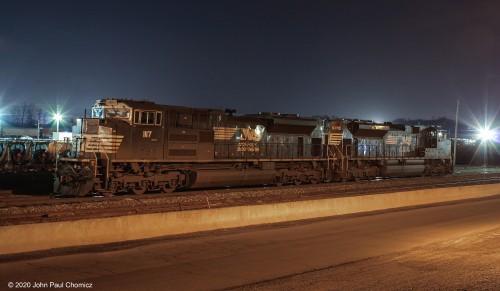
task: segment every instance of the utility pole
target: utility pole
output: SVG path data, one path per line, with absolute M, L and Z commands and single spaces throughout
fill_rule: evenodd
M 454 145 L 453 158 L 453 167 L 454 169 L 456 164 L 456 160 L 457 142 L 457 138 L 458 124 L 459 106 L 460 100 L 458 97 L 457 102 L 456 116 L 455 129 Z
M 41 120 L 37 119 L 37 140 L 41 139 L 40 138 L 40 121 Z

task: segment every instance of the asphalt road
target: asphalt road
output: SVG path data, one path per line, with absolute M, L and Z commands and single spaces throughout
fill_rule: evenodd
M 361 216 L 350 216 L 256 227 L 158 240 L 142 244 L 133 244 L 116 249 L 97 248 L 75 253 L 27 259 L 18 259 L 0 262 L 0 290 L 8 289 L 8 283 L 12 282 L 15 288 L 23 285 L 54 287 L 56 283 L 65 286 L 91 287 L 95 290 L 201 290 L 230 288 L 243 289 L 295 289 L 299 290 L 338 289 L 383 289 L 430 288 L 435 287 L 457 289 L 495 289 L 500 287 L 500 197 L 482 200 Z M 457 282 L 457 276 L 450 276 L 450 272 L 467 273 L 479 265 L 488 270 L 472 278 L 463 278 Z M 462 262 L 464 258 L 476 255 L 478 246 L 482 255 L 472 264 L 457 264 L 458 268 L 440 272 L 440 268 Z M 406 266 L 411 266 L 411 272 L 395 272 Z M 425 277 L 424 285 L 417 285 Z M 429 256 L 433 253 L 442 255 Z

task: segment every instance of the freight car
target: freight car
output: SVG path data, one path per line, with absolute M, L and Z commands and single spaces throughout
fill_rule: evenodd
M 54 168 L 57 149 L 63 147 L 62 143 L 47 139 L 33 139 L 29 137 L 23 137 L 21 138 L 0 138 L 0 173 L 13 172 L 50 171 Z
M 329 120 L 301 117 L 297 115 L 266 112 L 255 114 L 236 115 L 234 110 L 204 109 L 162 105 L 147 101 L 137 101 L 125 99 L 102 99 L 93 105 L 91 118 L 78 119 L 73 131 L 74 135 L 72 145 L 58 160 L 54 189 L 56 193 L 71 195 L 85 195 L 95 191 L 106 195 L 130 191 L 136 194 L 152 191 L 172 192 L 177 189 L 254 185 L 276 185 L 369 179 L 379 176 L 404 176 L 445 174 L 452 170 L 450 144 L 446 132 L 432 126 L 409 126 L 358 120 Z

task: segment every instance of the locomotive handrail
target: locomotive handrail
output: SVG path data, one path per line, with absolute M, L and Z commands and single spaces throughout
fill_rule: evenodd
M 352 145 L 348 144 L 347 144 L 345 149 L 346 153 L 345 158 L 346 156 L 347 162 L 345 164 L 345 173 L 343 170 L 343 175 L 345 175 L 349 170 L 349 156 L 350 158 L 349 152 L 351 152 L 351 157 L 352 155 Z M 344 171 L 344 164 L 343 162 L 342 168 Z M 350 147 L 350 151 L 349 149 Z
M 332 145 L 335 150 L 337 151 L 341 161 L 340 162 L 340 169 L 344 174 L 344 164 L 345 164 L 344 160 L 345 158 L 340 149 L 336 145 Z M 330 164 L 330 156 L 334 157 L 335 159 L 335 155 L 331 150 L 329 145 L 327 145 L 327 162 L 329 166 Z
M 97 177 L 97 172 L 98 160 L 96 152 L 93 152 L 94 157 L 95 161 L 94 172 L 94 177 Z
M 224 159 L 291 159 L 293 160 L 307 158 L 326 158 L 328 153 L 322 150 L 326 145 L 322 145 L 306 144 L 300 145 L 293 143 L 255 143 L 244 141 L 246 142 L 230 142 L 222 143 L 218 142 L 214 143 L 215 159 L 219 160 Z M 315 150 L 317 148 L 320 150 Z
M 102 141 L 99 137 L 99 144 L 100 148 L 102 148 L 104 155 L 105 153 L 106 161 L 106 173 L 105 177 L 104 182 L 105 183 L 104 188 L 107 189 L 108 185 L 109 172 L 110 162 L 110 158 L 105 146 L 104 146 Z M 96 167 L 97 169 L 97 165 L 96 163 Z
M 410 146 L 388 145 L 358 145 L 357 147 L 352 149 L 353 157 L 358 158 L 376 158 L 374 159 L 383 158 L 385 159 L 390 158 L 395 158 L 399 159 L 406 158 L 414 158 L 423 157 L 424 155 L 420 154 L 417 146 Z

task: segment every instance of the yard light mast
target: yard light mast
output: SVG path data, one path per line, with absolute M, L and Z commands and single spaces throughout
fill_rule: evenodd
M 458 97 L 457 102 L 456 116 L 455 123 L 455 135 L 454 139 L 453 156 L 453 167 L 454 169 L 456 165 L 456 161 L 457 143 L 457 136 L 458 126 L 458 122 L 459 108 L 460 100 Z

